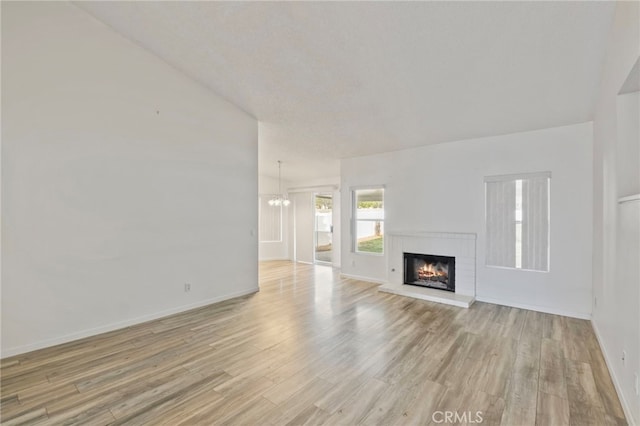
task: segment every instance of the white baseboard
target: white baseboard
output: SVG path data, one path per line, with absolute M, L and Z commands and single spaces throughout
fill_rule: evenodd
M 291 259 L 287 257 L 270 257 L 268 258 L 259 258 L 259 262 L 266 261 L 290 261 Z
M 369 282 L 379 284 L 384 284 L 388 282 L 385 280 L 381 280 L 369 277 L 354 275 L 349 274 L 341 273 L 339 277 L 352 279 L 356 280 Z
M 619 382 L 612 367 L 611 357 L 609 356 L 605 346 L 604 345 L 598 328 L 595 322 L 591 320 L 592 327 L 603 355 L 608 370 L 613 382 L 617 394 L 622 406 L 626 419 L 631 426 L 638 425 L 636 420 L 640 421 L 640 419 L 634 419 L 633 414 L 627 402 L 619 384 Z
M 587 313 L 581 313 L 563 310 L 562 309 L 552 308 L 542 306 L 514 303 L 498 299 L 485 297 L 476 295 L 476 301 L 489 303 L 506 306 L 529 310 L 546 313 L 582 319 L 591 320 L 591 314 Z
M 3 348 L 0 358 L 5 358 L 73 341 L 120 329 L 145 322 L 216 303 L 254 293 L 259 292 L 259 287 L 248 290 L 216 297 L 201 301 L 168 309 L 162 311 L 101 326 L 72 333 L 54 338 L 48 339 L 33 343 L 16 347 L 5 349 Z

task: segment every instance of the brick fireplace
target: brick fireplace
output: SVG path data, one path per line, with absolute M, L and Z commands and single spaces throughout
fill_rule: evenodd
M 475 299 L 476 234 L 462 233 L 410 232 L 412 231 L 398 232 L 387 232 L 389 260 L 388 271 L 388 282 L 379 287 L 379 291 L 388 292 L 410 297 L 450 304 L 463 307 L 469 307 Z

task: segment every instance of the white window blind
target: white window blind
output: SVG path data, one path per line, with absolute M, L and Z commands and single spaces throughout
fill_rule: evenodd
M 485 177 L 486 209 L 486 234 L 487 240 L 486 265 L 540 271 L 549 271 L 550 191 L 550 172 L 529 174 Z
M 282 206 L 270 206 L 267 201 L 272 197 L 269 195 L 263 195 L 259 197 L 259 242 L 282 242 Z

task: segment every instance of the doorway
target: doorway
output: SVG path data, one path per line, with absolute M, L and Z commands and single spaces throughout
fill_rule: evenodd
M 314 241 L 314 259 L 315 263 L 326 264 L 331 264 L 333 261 L 333 224 L 332 220 L 333 214 L 333 198 L 331 194 L 318 193 L 314 195 L 315 216 Z

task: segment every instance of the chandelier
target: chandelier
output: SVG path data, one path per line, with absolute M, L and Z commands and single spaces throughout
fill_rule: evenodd
M 281 186 L 281 165 L 282 161 L 278 160 L 278 194 L 271 198 L 267 203 L 271 206 L 285 206 L 285 207 L 290 205 L 290 201 L 286 195 L 282 193 Z

